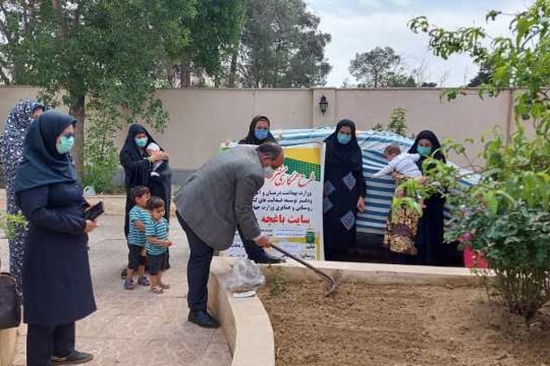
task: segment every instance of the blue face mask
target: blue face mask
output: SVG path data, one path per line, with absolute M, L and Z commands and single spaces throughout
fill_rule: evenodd
M 135 138 L 135 142 L 138 147 L 143 148 L 147 145 L 148 139 L 147 137 L 142 137 L 144 138 Z
M 420 155 L 424 156 L 428 156 L 431 155 L 432 151 L 432 147 L 430 146 L 424 147 L 426 146 L 417 146 L 417 151 Z
M 262 140 L 266 139 L 268 135 L 269 131 L 270 130 L 259 129 L 255 129 L 254 134 L 257 139 Z
M 67 153 L 71 150 L 74 145 L 75 142 L 74 135 L 62 135 L 59 142 L 56 146 L 56 148 L 59 154 L 63 154 Z
M 345 145 L 349 143 L 351 141 L 352 137 L 353 136 L 341 133 L 338 133 L 337 138 L 338 142 L 343 145 Z

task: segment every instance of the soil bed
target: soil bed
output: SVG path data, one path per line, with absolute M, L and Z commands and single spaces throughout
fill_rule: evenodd
M 531 325 L 527 326 L 523 320 L 504 311 L 498 306 L 489 304 L 484 291 L 480 289 L 425 286 L 388 286 L 347 283 L 341 284 L 336 295 L 329 298 L 324 297 L 319 283 L 290 284 L 282 295 L 270 296 L 267 286 L 260 291 L 260 297 L 269 314 L 275 334 L 276 362 L 278 366 L 319 365 L 428 366 L 460 365 L 507 366 L 550 366 L 550 309 L 544 309 Z

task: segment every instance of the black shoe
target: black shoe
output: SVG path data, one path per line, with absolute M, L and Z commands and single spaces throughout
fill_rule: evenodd
M 269 254 L 264 251 L 263 254 L 260 255 L 249 259 L 259 264 L 273 264 L 280 263 L 282 262 L 282 258 L 274 256 Z
M 93 355 L 87 353 L 81 352 L 79 352 L 75 350 L 69 356 L 65 357 L 60 357 L 52 356 L 52 361 L 53 365 L 76 364 L 80 364 L 89 362 L 93 360 Z
M 196 324 L 201 327 L 208 328 L 218 328 L 219 326 L 219 322 L 211 316 L 205 311 L 200 311 L 196 310 L 198 311 L 190 311 L 188 317 L 188 321 L 189 321 Z

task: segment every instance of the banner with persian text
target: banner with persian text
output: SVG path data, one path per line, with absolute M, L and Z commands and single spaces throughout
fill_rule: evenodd
M 323 187 L 324 157 L 324 144 L 307 144 L 284 148 L 285 158 L 283 165 L 276 171 L 272 178 L 266 178 L 265 183 L 254 199 L 253 206 L 256 216 L 264 234 L 269 235 L 273 243 L 278 245 L 289 252 L 303 259 L 312 260 L 324 260 L 323 233 Z M 225 256 L 245 257 L 246 255 L 240 236 L 236 234 L 233 246 L 224 252 Z M 222 149 L 231 148 L 226 144 Z M 273 250 L 272 254 L 280 255 Z

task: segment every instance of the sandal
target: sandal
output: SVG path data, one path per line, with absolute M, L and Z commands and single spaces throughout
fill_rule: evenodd
M 170 289 L 170 285 L 169 284 L 161 283 L 160 286 L 162 289 Z
M 160 294 L 164 293 L 163 289 L 159 286 L 155 286 L 153 287 L 152 287 L 150 291 L 154 293 L 155 294 Z
M 135 288 L 135 284 L 133 280 L 131 279 L 126 279 L 124 282 L 124 289 L 129 290 L 133 290 Z
M 148 281 L 147 277 L 143 276 L 144 277 L 139 277 L 137 283 L 142 286 L 149 286 L 150 284 L 149 279 Z

